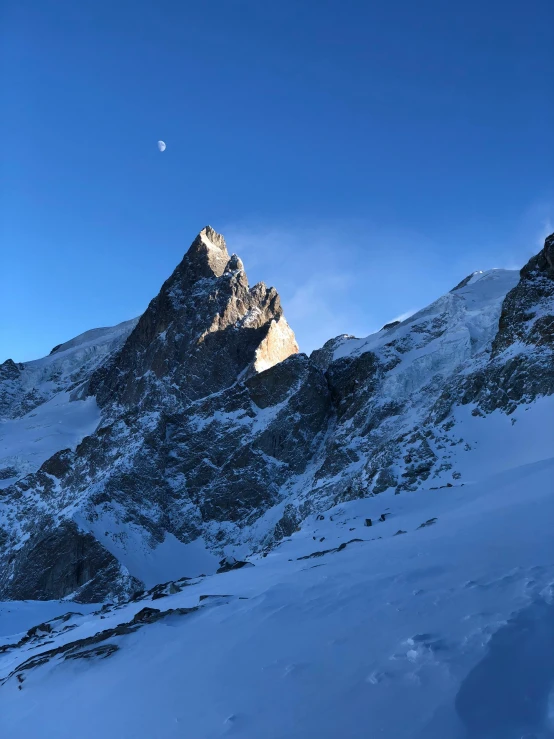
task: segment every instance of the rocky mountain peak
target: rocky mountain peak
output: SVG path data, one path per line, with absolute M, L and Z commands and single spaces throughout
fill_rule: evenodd
M 14 379 L 18 377 L 21 370 L 21 366 L 19 366 L 10 358 L 3 362 L 0 366 L 0 379 Z
M 88 393 L 96 395 L 101 407 L 111 403 L 154 408 L 188 402 L 230 386 L 241 376 L 264 370 L 299 350 L 294 335 L 284 318 L 279 296 L 274 288 L 267 288 L 261 282 L 250 289 L 242 261 L 236 254 L 229 256 L 223 237 L 208 226 L 198 234 L 178 266 L 152 301 L 111 366 L 103 368 L 91 378 Z
M 208 225 L 200 232 L 191 245 L 180 266 L 179 275 L 186 273 L 187 279 L 193 281 L 208 277 L 219 277 L 224 273 L 229 257 L 224 238 Z
M 544 248 L 526 264 L 521 271 L 519 283 L 509 292 L 505 299 L 499 325 L 499 330 L 492 347 L 494 356 L 519 342 L 523 345 L 538 345 L 541 352 L 550 353 L 554 328 L 554 233 L 545 239 Z M 554 376 L 551 369 L 546 373 L 550 378 L 549 382 L 554 386 Z
M 554 278 L 554 233 L 546 237 L 543 248 L 538 254 L 530 259 L 526 265 L 522 268 L 521 273 L 522 280 L 528 281 L 529 278 L 532 278 L 538 274 L 548 277 Z
M 188 558 L 192 543 L 220 556 L 247 548 L 254 556 L 268 551 L 314 515 L 321 521 L 327 509 L 356 499 L 454 486 L 490 463 L 480 444 L 499 429 L 515 434 L 532 426 L 495 416 L 487 430 L 486 415 L 495 411 L 531 416 L 543 397 L 554 394 L 554 289 L 553 236 L 521 272 L 498 270 L 471 275 L 457 287 L 408 319 L 362 339 L 344 335 L 333 338 L 309 357 L 299 353 L 276 290 L 260 282 L 250 288 L 241 259 L 228 253 L 223 238 L 207 226 L 198 236 L 139 320 L 110 329 L 94 330 L 64 344 L 52 356 L 21 366 L 9 361 L 0 366 L 0 415 L 5 407 L 0 464 L 0 599 L 72 598 L 84 601 L 120 597 L 169 579 L 167 549 L 171 545 L 182 576 L 200 573 Z M 66 419 L 68 406 L 83 416 L 71 433 L 52 443 L 50 456 L 36 457 L 35 443 Z
M 199 236 L 203 239 L 209 242 L 209 244 L 217 247 L 226 252 L 227 249 L 225 240 L 223 236 L 214 230 L 211 226 L 207 225 L 205 228 L 200 231 Z
M 185 254 L 181 262 L 161 289 L 169 290 L 177 284 L 180 288 L 187 288 L 200 280 L 222 277 L 229 260 L 229 256 L 224 238 L 208 225 L 198 234 Z

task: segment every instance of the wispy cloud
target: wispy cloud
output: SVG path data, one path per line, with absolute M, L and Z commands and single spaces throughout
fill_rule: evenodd
M 231 226 L 224 229 L 229 249 L 239 252 L 244 262 L 251 282 L 262 281 L 275 285 L 281 296 L 288 321 L 295 331 L 301 350 L 309 353 L 337 334 L 349 332 L 364 336 L 374 330 L 372 317 L 363 313 L 353 300 L 365 268 L 356 264 L 359 258 L 353 245 L 349 243 L 348 236 L 335 226 L 320 227 L 296 226 L 289 228 L 265 228 L 258 226 Z
M 537 242 L 537 246 L 541 248 L 546 237 L 554 232 L 554 219 L 547 215 L 541 224 L 539 231 L 539 236 Z
M 389 323 L 395 322 L 397 321 L 401 322 L 409 318 L 417 312 L 417 310 L 415 309 L 411 309 L 407 311 L 398 315 L 390 320 Z
M 543 247 L 545 238 L 554 231 L 554 195 L 546 195 L 538 199 L 524 210 L 515 220 L 515 226 L 503 250 L 503 259 L 497 262 L 505 269 L 520 270 L 525 263 Z
M 415 312 L 413 305 L 423 307 L 447 292 L 471 272 L 496 266 L 520 269 L 530 256 L 538 251 L 554 222 L 554 199 L 543 198 L 495 230 L 477 225 L 470 233 L 449 229 L 441 241 L 409 229 L 378 226 L 369 220 L 330 221 L 315 224 L 306 220 L 279 225 L 248 222 L 217 225 L 225 235 L 230 250 L 239 253 L 245 264 L 251 284 L 262 281 L 275 286 L 280 293 L 287 319 L 296 334 L 301 350 L 308 353 L 338 334 L 346 333 L 362 337 L 374 332 L 393 320 L 405 320 Z
M 539 199 L 525 210 L 520 219 L 520 225 L 518 231 L 518 241 L 524 244 L 528 256 L 534 254 L 543 247 L 545 238 L 554 231 L 554 194 Z
M 347 223 L 329 223 L 317 226 L 302 224 L 270 228 L 254 224 L 229 225 L 223 228 L 229 249 L 239 253 L 245 264 L 251 283 L 261 280 L 275 285 L 281 295 L 288 322 L 293 328 L 302 351 L 309 352 L 323 345 L 328 339 L 343 333 L 365 336 L 381 328 L 384 317 L 403 307 L 402 287 L 407 275 L 413 275 L 409 268 L 419 252 L 412 246 L 417 242 L 423 251 L 421 236 L 407 237 L 405 232 L 378 229 L 366 222 L 355 221 Z M 404 277 L 394 269 L 398 258 L 406 260 L 406 272 Z M 410 244 L 412 253 L 407 253 Z

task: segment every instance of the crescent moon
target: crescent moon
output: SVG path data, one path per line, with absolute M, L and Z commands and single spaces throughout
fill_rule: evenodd
M 166 147 L 166 143 L 164 141 L 160 140 L 159 142 L 158 140 L 158 148 L 160 152 L 161 152 L 165 151 Z

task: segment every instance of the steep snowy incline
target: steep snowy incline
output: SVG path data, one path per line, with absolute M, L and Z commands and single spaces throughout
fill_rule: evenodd
M 15 363 L 9 359 L 0 365 L 0 420 L 21 417 L 59 392 L 69 392 L 88 379 L 94 370 L 112 354 L 121 347 L 139 319 L 133 319 L 109 328 L 101 328 L 88 331 L 69 341 L 54 348 L 48 357 L 25 363 Z
M 100 420 L 100 413 L 94 398 L 71 402 L 69 393 L 62 392 L 37 407 L 23 417 L 0 422 L 0 488 L 6 487 L 25 475 L 36 472 L 45 461 L 61 450 L 66 449 L 74 449 L 84 437 L 94 432 Z
M 441 485 L 459 478 L 463 472 L 453 464 L 451 448 L 461 444 L 468 446 L 464 428 L 451 414 L 458 397 L 450 385 L 460 383 L 463 377 L 487 365 L 505 297 L 519 281 L 519 273 L 507 270 L 492 270 L 471 275 L 450 292 L 401 323 L 393 324 L 366 338 L 338 337 L 311 355 L 312 360 L 325 369 L 337 410 L 337 420 L 327 444 L 322 464 L 305 494 L 330 500 L 382 492 L 393 486 L 398 492 L 415 489 L 433 478 Z
M 62 449 L 75 448 L 85 436 L 93 433 L 100 419 L 100 414 L 93 397 L 79 402 L 71 394 L 88 379 L 94 370 L 119 349 L 139 319 L 134 319 L 110 328 L 93 329 L 53 349 L 48 357 L 18 365 L 9 360 L 0 366 L 0 488 L 5 487 L 26 474 L 36 472 L 43 462 Z
M 362 339 L 346 338 L 334 349 L 331 361 L 348 356 L 357 356 L 368 351 L 377 352 L 392 346 L 401 354 L 402 366 L 395 368 L 396 375 L 407 371 L 406 366 L 417 362 L 420 357 L 437 352 L 442 353 L 448 360 L 445 371 L 452 372 L 457 364 L 490 347 L 498 329 L 498 324 L 504 299 L 509 291 L 517 285 L 519 278 L 519 271 L 498 269 L 474 273 L 457 287 L 428 306 L 401 322 Z M 438 360 L 436 365 L 441 366 L 442 362 Z
M 554 541 L 549 532 L 554 515 L 553 458 L 470 485 L 398 497 L 391 494 L 343 503 L 319 517 L 314 516 L 266 558 L 252 559 L 253 566 L 209 577 L 173 583 L 136 602 L 83 615 L 76 614 L 4 638 L 0 664 L 0 734 L 15 739 L 124 739 L 239 736 L 243 739 L 367 739 L 513 739 L 554 736 L 554 665 L 547 657 L 554 649 Z M 28 604 L 8 604 L 27 613 Z M 46 604 L 44 618 L 51 618 L 53 609 Z
M 22 364 L 16 364 L 9 360 L 0 366 L 0 486 L 5 487 L 26 474 L 36 472 L 43 462 L 62 449 L 75 448 L 85 436 L 93 433 L 101 417 L 93 398 L 78 400 L 74 397 L 76 389 L 85 382 L 96 368 L 106 361 L 121 347 L 139 319 L 134 319 L 110 328 L 92 329 L 53 349 L 48 357 Z

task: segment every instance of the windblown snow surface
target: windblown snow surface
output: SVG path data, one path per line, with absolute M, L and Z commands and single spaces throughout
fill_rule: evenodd
M 0 489 L 6 487 L 25 474 L 35 471 L 56 452 L 65 448 L 75 448 L 82 439 L 95 430 L 101 417 L 95 401 L 92 397 L 85 400 L 70 402 L 69 394 L 63 392 L 58 394 L 21 418 L 11 419 L 0 422 L 0 463 L 13 472 L 11 476 L 0 480 Z
M 415 327 L 440 316 L 448 316 L 448 329 L 439 341 L 428 342 L 425 347 L 409 351 L 404 356 L 402 366 L 397 369 L 396 374 L 402 374 L 408 365 L 413 365 L 414 369 L 429 372 L 429 364 L 424 358 L 432 359 L 435 354 L 443 360 L 438 367 L 443 370 L 450 370 L 470 356 L 477 354 L 491 343 L 497 330 L 502 303 L 507 293 L 518 283 L 519 275 L 517 270 L 493 269 L 483 272 L 475 272 L 463 286 L 456 288 L 395 326 L 389 331 L 380 331 L 361 339 L 345 336 L 334 351 L 333 359 L 369 351 L 378 351 L 388 344 L 393 336 L 397 341 L 406 338 Z
M 94 432 L 100 419 L 100 414 L 94 399 L 72 400 L 69 390 L 74 388 L 87 377 L 90 372 L 120 346 L 139 320 L 133 319 L 113 327 L 90 330 L 55 348 L 49 356 L 23 364 L 18 378 L 11 383 L 11 404 L 6 403 L 8 413 L 0 418 L 0 489 L 7 487 L 21 477 L 35 471 L 56 452 L 66 448 L 75 448 L 85 436 Z M 33 407 L 26 413 L 22 414 L 17 412 L 29 402 L 30 397 Z M 3 470 L 14 473 L 1 475 Z
M 229 736 L 244 739 L 367 739 L 525 739 L 554 737 L 554 513 L 553 398 L 544 398 L 516 410 L 515 419 L 466 418 L 481 448 L 498 460 L 496 472 L 479 476 L 479 463 L 472 461 L 463 485 L 396 495 L 390 493 L 346 503 L 305 521 L 300 529 L 265 558 L 252 558 L 253 567 L 193 579 L 164 598 L 134 602 L 95 613 L 73 603 L 0 603 L 0 645 L 16 644 L 29 626 L 70 611 L 81 611 L 42 638 L 0 653 L 0 737 L 12 739 L 212 739 Z M 195 612 L 170 614 L 131 633 L 114 636 L 101 643 L 119 647 L 96 656 L 68 659 L 63 652 L 32 668 L 16 672 L 18 666 L 31 657 L 128 622 L 145 606 L 165 610 L 199 606 Z M 542 441 L 538 448 L 530 442 L 531 428 Z

